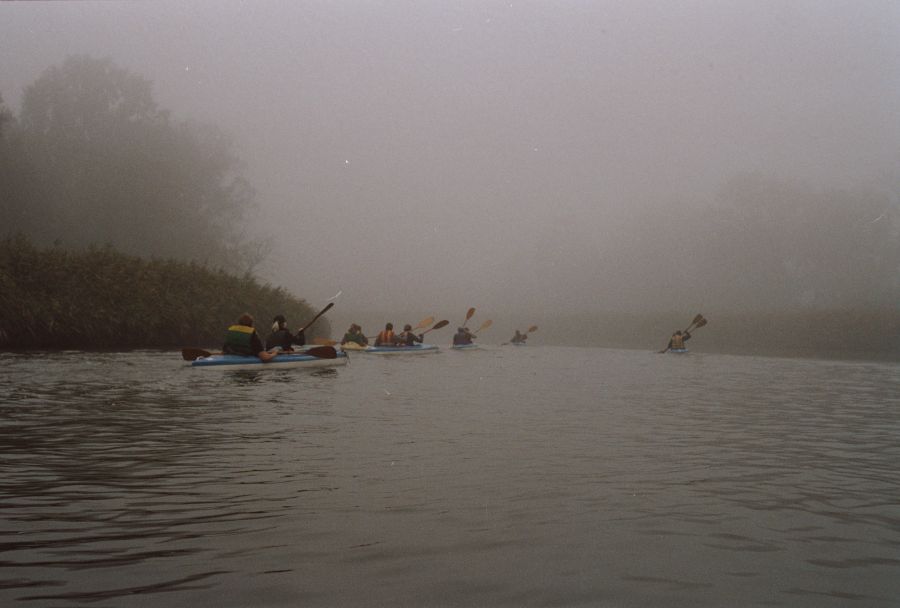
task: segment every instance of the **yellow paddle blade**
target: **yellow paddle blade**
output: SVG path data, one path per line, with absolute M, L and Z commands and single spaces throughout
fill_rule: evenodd
M 433 316 L 429 316 L 421 321 L 419 323 L 414 329 L 422 329 L 429 326 L 434 322 L 434 318 Z
M 484 322 L 478 329 L 475 333 L 476 333 L 491 326 L 492 322 L 493 321 L 489 319 Z
M 534 332 L 538 330 L 538 326 L 534 325 L 530 327 L 529 327 L 526 333 L 530 333 Z
M 466 323 L 474 314 L 476 309 L 472 307 L 468 309 L 465 319 Z

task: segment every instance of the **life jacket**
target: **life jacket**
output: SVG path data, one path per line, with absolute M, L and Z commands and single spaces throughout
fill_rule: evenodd
M 391 330 L 382 330 L 378 335 L 376 341 L 376 345 L 394 345 L 394 332 Z
M 671 341 L 671 349 L 685 349 L 684 342 L 684 336 L 682 335 L 673 334 Z
M 257 354 L 252 351 L 252 337 L 254 332 L 254 328 L 249 326 L 235 324 L 229 327 L 226 333 L 223 351 L 230 354 L 238 354 L 251 356 Z

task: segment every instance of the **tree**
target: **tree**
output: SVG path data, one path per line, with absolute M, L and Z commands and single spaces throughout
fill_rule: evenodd
M 173 121 L 153 100 L 151 82 L 118 66 L 110 60 L 74 55 L 58 67 L 51 67 L 25 90 L 19 122 L 28 162 L 40 169 L 41 177 L 25 203 L 30 217 L 45 218 L 39 225 L 29 224 L 28 234 L 38 242 L 78 247 L 109 244 L 126 253 L 199 261 L 243 271 L 242 253 L 248 245 L 242 222 L 254 203 L 255 192 L 239 174 L 240 164 L 230 139 L 215 127 Z
M 11 236 L 15 234 L 31 232 L 34 227 L 34 217 L 28 213 L 27 201 L 33 197 L 32 185 L 37 183 L 36 173 L 27 159 L 20 128 L 13 114 L 0 97 L 0 215 L 3 219 L 1 236 Z

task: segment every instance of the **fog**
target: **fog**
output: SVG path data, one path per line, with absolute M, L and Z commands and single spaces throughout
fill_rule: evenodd
M 896 306 L 898 199 L 900 187 L 900 4 L 892 1 L 745 1 L 724 2 L 279 2 L 3 3 L 0 7 L 0 95 L 16 110 L 25 87 L 49 67 L 76 53 L 108 58 L 151 81 L 157 102 L 177 116 L 213 123 L 233 134 L 258 203 L 252 234 L 274 239 L 274 251 L 260 271 L 263 278 L 317 304 L 339 292 L 344 315 L 405 315 L 410 323 L 431 314 L 458 322 L 471 305 L 505 331 L 565 313 L 767 310 L 786 307 Z

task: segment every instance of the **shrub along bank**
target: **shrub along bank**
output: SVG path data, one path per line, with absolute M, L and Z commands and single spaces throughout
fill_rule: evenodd
M 317 311 L 282 288 L 263 285 L 251 277 L 237 277 L 196 264 L 167 260 L 149 260 L 122 254 L 110 248 L 91 248 L 81 251 L 67 251 L 59 248 L 39 249 L 22 237 L 0 241 L 0 349 L 122 349 L 220 345 L 226 328 L 244 312 L 250 312 L 255 318 L 258 332 L 265 340 L 274 314 L 285 314 L 293 331 L 312 318 Z M 328 322 L 322 317 L 307 335 L 307 339 L 330 332 Z

